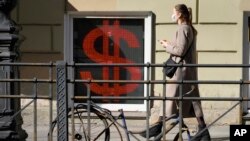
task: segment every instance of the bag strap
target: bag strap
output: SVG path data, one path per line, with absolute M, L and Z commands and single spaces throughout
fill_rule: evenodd
M 191 47 L 195 39 L 194 38 L 190 45 L 188 49 L 185 53 L 181 58 L 181 59 L 178 63 L 178 64 L 183 61 L 183 60 L 187 54 Z

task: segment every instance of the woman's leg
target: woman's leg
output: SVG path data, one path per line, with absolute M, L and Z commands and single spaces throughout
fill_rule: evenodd
M 204 118 L 204 116 L 201 104 L 199 101 L 194 101 L 192 102 L 194 110 L 197 120 L 198 124 L 202 126 L 205 125 L 206 125 Z
M 203 116 L 199 117 L 195 117 L 197 118 L 197 121 L 200 127 L 206 127 L 206 124 Z
M 159 110 L 160 110 L 159 113 L 158 119 L 156 120 L 156 124 L 154 124 L 150 127 L 149 131 L 150 131 L 149 137 L 154 136 L 156 136 L 161 133 L 162 127 L 162 120 L 164 108 L 165 107 L 165 116 L 168 117 L 175 113 L 176 113 L 177 110 L 175 101 L 171 100 L 166 100 L 168 101 L 163 101 L 161 102 Z M 176 96 L 179 85 L 179 84 L 175 83 L 177 84 L 166 84 L 166 97 L 174 97 Z M 175 75 L 170 79 L 175 81 L 177 80 L 181 80 L 182 79 L 181 75 Z M 180 74 L 182 70 L 179 67 L 176 71 L 177 74 Z M 144 137 L 146 137 L 146 131 L 145 131 L 140 134 L 140 135 Z M 163 107 L 163 102 L 165 102 L 165 106 Z
M 165 116 L 168 117 L 177 112 L 177 108 L 176 101 L 170 100 L 166 100 L 165 103 Z M 178 93 L 178 90 L 179 84 L 175 83 L 171 84 L 166 84 L 166 97 L 176 97 Z M 164 106 L 163 108 L 163 103 L 164 101 L 161 103 L 159 116 L 163 116 Z M 181 80 L 180 76 L 178 75 L 174 75 L 172 79 L 170 80 L 176 81 Z M 179 70 L 181 69 L 177 69 L 177 72 L 181 71 Z
M 198 124 L 198 130 L 197 134 L 199 134 L 195 140 L 193 141 L 211 141 L 210 133 L 209 133 L 208 129 L 204 129 L 206 128 L 206 123 L 205 121 L 204 116 L 200 102 L 196 101 L 194 101 L 193 104 L 194 109 L 196 117 Z M 199 132 L 204 131 L 201 133 Z
M 160 134 L 162 130 L 162 125 L 163 125 L 162 121 L 164 106 L 163 108 L 163 103 L 162 101 L 159 108 L 159 112 L 158 119 L 154 121 L 157 123 L 151 125 L 151 127 L 149 129 L 149 137 L 151 137 L 156 136 Z M 167 100 L 166 102 L 165 100 L 165 111 L 166 111 L 165 113 L 166 117 L 171 116 L 175 111 L 172 110 L 177 108 L 175 108 L 176 106 L 175 102 L 171 100 Z M 176 93 L 176 89 L 178 88 L 178 84 L 167 84 L 166 87 L 166 96 L 169 97 L 174 97 Z M 146 137 L 146 130 L 144 131 L 140 134 L 141 136 Z

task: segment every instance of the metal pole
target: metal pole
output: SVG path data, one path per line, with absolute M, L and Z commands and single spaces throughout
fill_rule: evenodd
M 162 104 L 163 109 L 162 107 L 163 112 L 163 116 L 162 114 L 163 120 L 163 132 L 162 130 L 163 135 L 162 138 L 163 136 L 163 141 L 167 140 L 166 139 L 166 134 L 165 136 L 166 128 L 166 124 L 165 120 L 166 116 L 166 100 L 168 100 L 166 97 L 166 87 L 168 86 L 165 86 L 169 84 L 167 83 L 163 83 L 163 92 L 162 99 L 163 97 Z M 166 77 L 163 73 L 163 81 L 168 82 L 166 79 Z M 163 69 L 165 69 L 164 67 Z M 165 73 L 165 70 L 164 71 Z
M 146 103 L 146 109 L 147 107 L 146 112 L 147 112 L 146 115 L 146 121 L 147 129 L 150 129 L 149 128 L 149 122 L 150 110 L 150 106 L 149 101 L 147 98 Z M 151 71 L 150 66 L 149 64 L 147 67 L 147 81 L 149 82 L 150 78 L 150 69 Z M 149 88 L 150 84 L 151 83 L 147 83 L 148 88 L 147 86 L 147 88 L 146 97 L 149 98 L 150 94 L 149 96 L 150 92 L 150 89 Z M 148 139 L 149 131 L 150 130 L 146 130 L 148 131 L 146 133 Z
M 183 111 L 182 107 L 183 105 L 182 101 L 183 102 L 181 99 L 179 102 L 179 107 L 178 105 L 179 111 L 179 118 L 178 116 L 179 120 L 178 118 L 179 122 L 179 141 L 183 141 L 182 134 L 183 117 L 182 112 L 183 114 L 182 110 Z M 182 99 L 183 97 L 183 83 L 182 83 L 178 86 L 180 86 L 179 89 L 179 98 Z M 183 81 L 183 75 L 182 71 L 183 67 L 179 67 L 179 68 L 181 71 L 181 81 Z
M 52 130 L 52 125 L 51 125 L 53 117 L 53 70 L 52 72 L 53 68 L 52 63 L 51 61 L 51 66 L 49 68 L 49 81 L 50 79 L 49 88 L 49 124 L 50 122 L 49 127 L 50 133 L 51 133 L 48 138 L 49 141 L 53 141 L 52 135 L 53 137 Z
M 33 87 L 34 95 L 34 103 L 33 112 L 34 110 L 33 117 L 33 125 L 34 123 L 33 130 L 33 141 L 37 141 L 37 83 L 35 82 Z M 33 79 L 36 80 L 36 78 Z
M 56 72 L 56 76 L 57 84 L 56 82 L 57 96 L 57 122 L 58 120 L 57 127 L 58 130 L 57 137 L 58 135 L 57 140 L 60 141 L 68 141 L 68 116 L 67 118 L 68 112 L 68 107 L 67 88 L 67 70 L 66 63 L 62 61 L 58 61 L 57 63 Z

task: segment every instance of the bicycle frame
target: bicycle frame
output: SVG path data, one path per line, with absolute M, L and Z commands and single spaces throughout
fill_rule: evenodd
M 115 127 L 118 132 L 121 139 L 123 141 L 121 133 L 118 127 L 122 128 L 126 136 L 126 140 L 129 141 L 130 141 L 130 136 L 131 136 L 138 141 L 141 141 L 134 135 L 136 134 L 140 134 L 143 132 L 145 132 L 145 130 L 141 131 L 132 131 L 128 130 L 128 127 L 126 121 L 126 117 L 122 108 L 117 111 L 119 112 L 118 116 L 113 116 L 111 111 L 107 109 L 101 107 L 91 101 L 90 104 L 90 111 L 87 112 L 93 112 L 100 116 L 106 120 L 109 120 L 109 123 L 105 125 L 105 128 L 103 129 L 94 136 L 94 139 L 92 138 L 91 140 L 95 140 L 99 139 L 101 136 L 105 134 L 106 136 L 106 130 L 108 130 L 109 131 L 112 125 L 115 126 Z M 159 135 L 154 138 L 154 141 L 160 141 L 163 135 L 169 133 L 180 121 L 179 116 L 175 114 L 173 114 L 173 115 L 167 118 L 163 119 L 165 122 L 171 119 L 175 119 L 174 122 L 172 122 L 168 128 L 163 129 L 163 130 Z M 82 104 L 82 103 L 75 106 L 75 110 L 79 109 L 83 109 L 87 110 L 88 109 L 88 105 L 86 104 Z M 187 126 L 182 122 L 183 129 L 182 132 L 187 131 L 188 135 L 188 140 L 190 141 L 191 137 Z M 179 132 L 175 135 L 174 141 L 177 141 L 179 136 Z M 85 131 L 86 130 L 82 131 L 85 136 L 85 139 L 88 141 L 90 140 L 91 139 L 86 137 Z M 85 112 L 83 111 L 78 111 L 76 112 L 80 118 L 81 115 L 81 112 Z M 53 127 L 54 129 L 56 122 L 57 124 L 57 120 L 56 120 L 54 121 L 53 122 Z M 121 120 L 122 122 L 123 123 L 119 123 L 118 120 Z M 75 113 L 74 113 L 70 116 L 74 116 Z M 145 129 L 148 130 L 150 129 Z
M 105 109 L 92 102 L 91 101 L 91 105 L 99 110 L 103 112 L 103 115 L 104 113 L 107 118 L 108 116 L 108 119 L 112 122 L 108 125 L 107 129 L 108 128 L 114 124 L 115 124 L 122 128 L 126 134 L 126 137 L 127 141 L 130 141 L 130 136 L 128 135 L 131 135 L 136 139 L 139 141 L 141 141 L 136 137 L 134 136 L 132 132 L 129 131 L 127 125 L 126 121 L 126 117 L 125 117 L 123 109 L 119 109 L 118 111 L 119 113 L 117 117 L 116 115 L 116 117 L 112 115 L 112 112 L 107 109 Z M 118 120 L 121 119 L 122 123 L 121 125 L 119 122 L 116 121 Z
M 123 129 L 126 134 L 126 137 L 127 141 L 130 141 L 130 137 L 129 135 L 133 136 L 133 137 L 139 141 L 141 141 L 133 134 L 139 134 L 143 131 L 136 131 L 138 132 L 133 131 L 129 131 L 127 126 L 126 119 L 126 115 L 125 117 L 123 109 L 119 109 L 119 115 L 115 117 L 112 114 L 112 112 L 99 106 L 92 102 L 91 101 L 91 105 L 95 107 L 104 112 L 107 117 L 112 121 L 108 127 L 108 128 L 114 124 L 116 124 Z M 166 134 L 172 130 L 179 122 L 180 120 L 178 115 L 174 114 L 172 116 L 165 118 L 164 122 L 165 121 L 166 122 L 171 119 L 177 119 L 166 129 L 164 134 Z M 187 126 L 182 121 L 183 125 L 182 123 L 183 128 L 182 132 L 187 131 L 188 141 L 192 140 L 191 139 L 191 136 Z M 159 134 L 159 135 L 154 138 L 154 141 L 160 141 L 163 135 L 163 132 Z M 174 141 L 177 141 L 179 136 L 179 132 L 175 135 Z M 120 119 L 122 120 L 122 124 L 121 124 L 116 121 L 118 120 Z

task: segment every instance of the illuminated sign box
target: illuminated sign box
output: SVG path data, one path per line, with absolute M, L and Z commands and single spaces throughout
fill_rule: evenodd
M 67 14 L 65 17 L 65 47 L 64 54 L 66 62 L 71 63 L 108 64 L 144 64 L 151 62 L 152 50 L 152 38 L 153 16 L 152 12 L 73 12 Z M 90 92 L 92 97 L 96 96 L 103 97 L 93 100 L 94 102 L 99 104 L 103 107 L 115 110 L 122 108 L 125 110 L 134 111 L 145 111 L 146 107 L 144 100 L 119 99 L 119 97 L 143 97 L 148 93 L 147 89 L 148 85 L 140 83 L 90 83 Z M 70 79 L 91 80 L 118 80 L 138 81 L 147 79 L 147 70 L 145 67 L 135 66 L 87 66 L 83 67 L 75 67 L 68 70 Z M 86 83 L 69 84 L 69 94 L 72 94 L 76 96 L 86 96 L 88 89 Z M 104 97 L 118 97 L 115 99 L 109 99 Z M 76 101 L 79 102 L 87 102 L 85 101 Z

